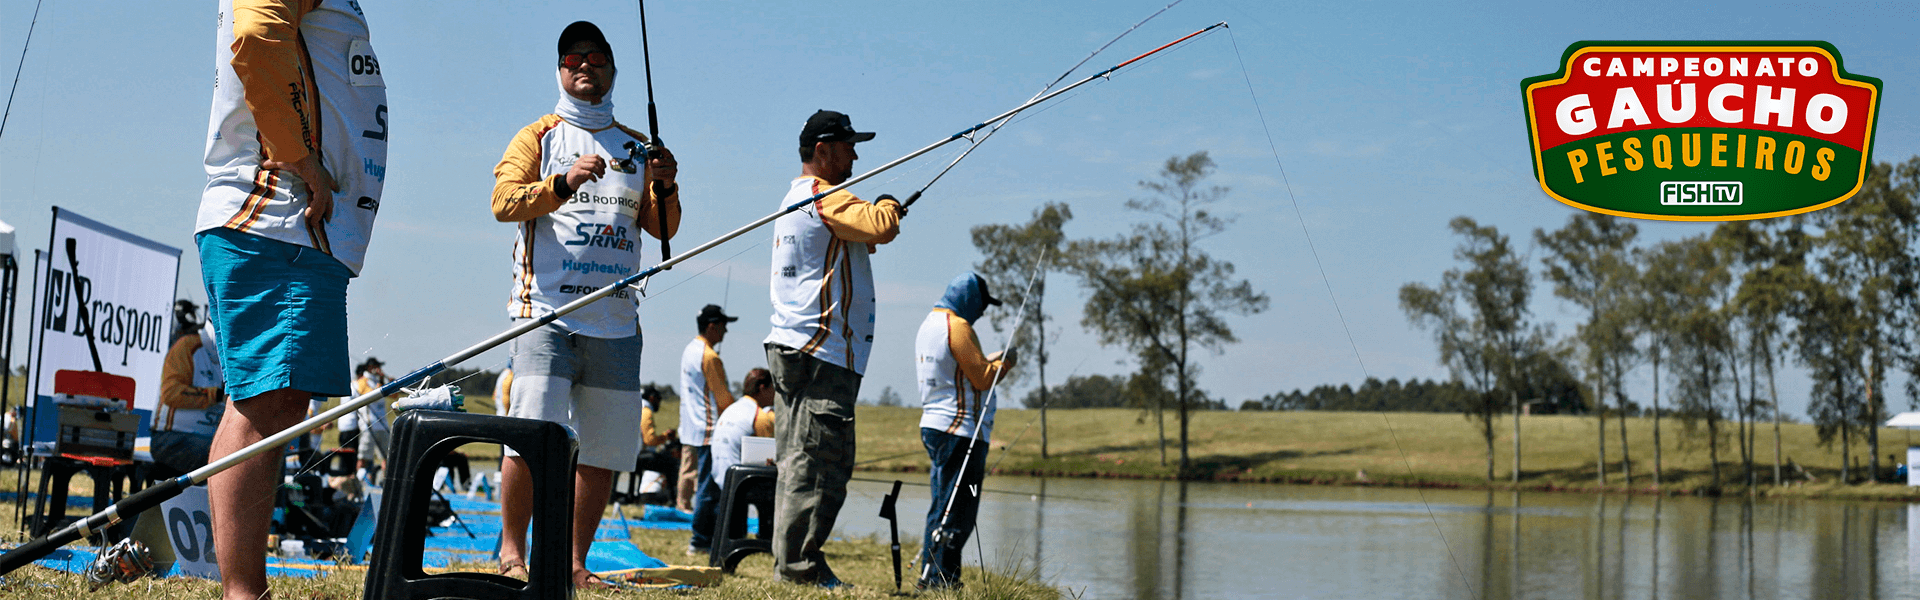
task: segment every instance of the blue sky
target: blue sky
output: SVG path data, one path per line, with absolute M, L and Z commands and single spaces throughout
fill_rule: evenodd
M 1143 217 L 1121 207 L 1166 158 L 1207 149 L 1221 166 L 1214 182 L 1233 188 L 1221 208 L 1239 220 L 1207 247 L 1273 299 L 1269 312 L 1231 321 L 1242 342 L 1203 360 L 1202 386 L 1232 404 L 1268 393 L 1364 378 L 1444 378 L 1428 334 L 1408 327 L 1395 293 L 1407 281 L 1435 282 L 1452 263 L 1446 220 L 1462 214 L 1497 226 L 1531 252 L 1531 230 L 1558 227 L 1575 211 L 1546 197 L 1531 178 L 1518 83 L 1553 70 L 1567 45 L 1587 39 L 1825 40 L 1839 48 L 1848 70 L 1885 80 L 1874 158 L 1895 163 L 1920 152 L 1920 106 L 1907 90 L 1920 78 L 1920 12 L 1903 2 L 1749 3 L 1362 2 L 1318 3 L 1189 0 L 1144 26 L 1086 67 L 1102 68 L 1220 20 L 1232 26 L 1067 97 L 1005 129 L 933 188 L 875 262 L 880 298 L 878 339 L 863 396 L 891 387 L 912 397 L 912 333 L 948 279 L 979 260 L 966 229 L 979 224 L 1023 222 L 1044 201 L 1072 204 L 1071 237 L 1111 236 Z M 662 136 L 679 157 L 687 220 L 674 245 L 682 250 L 773 211 L 798 167 L 793 148 L 800 123 L 818 107 L 849 112 L 859 129 L 879 132 L 855 170 L 871 168 L 1012 107 L 1165 0 L 1090 2 L 654 2 L 648 14 Z M 513 133 L 554 106 L 553 44 L 561 27 L 577 18 L 595 21 L 608 33 L 622 69 L 614 97 L 621 121 L 644 130 L 646 101 L 635 4 L 628 2 L 362 2 L 389 87 L 393 134 L 386 196 L 366 270 L 350 287 L 350 341 L 355 357 L 378 355 L 397 373 L 422 366 L 503 329 L 513 227 L 495 222 L 486 208 L 492 168 Z M 185 250 L 180 294 L 203 298 L 191 242 L 212 70 L 215 3 L 46 0 L 21 72 L 14 71 L 35 5 L 0 2 L 0 80 L 20 82 L 0 147 L 0 218 L 18 228 L 23 252 L 43 247 L 54 204 Z M 642 379 L 671 382 L 700 305 L 719 302 L 743 317 L 720 352 L 736 376 L 763 362 L 768 250 L 759 231 L 711 251 L 658 278 L 641 310 L 647 338 Z M 1081 291 L 1057 278 L 1050 308 L 1063 328 L 1051 376 L 1128 372 L 1127 352 L 1101 347 L 1078 327 Z M 915 190 L 961 147 L 955 145 L 854 188 L 864 197 Z M 1570 333 L 1576 321 L 1541 283 L 1533 312 Z M 1642 222 L 1643 239 L 1671 239 L 1706 231 L 1711 225 Z M 1805 379 L 1790 374 L 1781 387 L 1790 414 L 1805 410 Z M 1285 169 L 1284 181 L 1247 89 L 1250 79 Z M 1331 285 L 1362 360 L 1357 359 L 1327 294 Z M 462 366 L 497 368 L 505 355 L 496 350 Z M 1329 276 L 1323 284 L 1292 199 Z M 987 328 L 982 342 L 996 348 L 1003 338 Z

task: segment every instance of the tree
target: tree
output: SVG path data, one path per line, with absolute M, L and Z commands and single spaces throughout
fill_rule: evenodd
M 1893 185 L 1894 167 L 1883 162 L 1872 169 L 1860 192 L 1849 201 L 1811 214 L 1813 222 L 1823 230 L 1820 240 L 1819 265 L 1823 282 L 1852 305 L 1859 353 L 1852 356 L 1850 368 L 1856 371 L 1860 406 L 1850 413 L 1854 426 L 1864 430 L 1868 447 L 1869 480 L 1879 477 L 1878 425 L 1886 420 L 1885 379 L 1902 339 L 1920 324 L 1897 307 L 1911 301 L 1920 267 L 1914 263 L 1916 223 L 1920 223 L 1920 209 L 1913 201 L 1911 187 Z
M 1450 227 L 1462 240 L 1453 255 L 1467 267 L 1447 270 L 1438 289 L 1416 282 L 1401 286 L 1400 306 L 1414 325 L 1434 332 L 1444 365 L 1479 396 L 1465 413 L 1478 427 L 1487 447 L 1487 480 L 1494 478 L 1494 423 L 1501 407 L 1512 407 L 1514 450 L 1512 477 L 1518 483 L 1520 472 L 1518 375 L 1522 359 L 1542 350 L 1545 334 L 1527 325 L 1531 278 L 1521 258 L 1513 252 L 1509 239 L 1491 226 L 1483 227 L 1463 215 L 1450 221 Z M 1509 399 L 1502 404 L 1496 392 L 1505 390 Z
M 1204 183 L 1217 167 L 1205 150 L 1186 156 L 1167 159 L 1156 179 L 1138 182 L 1151 196 L 1127 201 L 1127 208 L 1156 217 L 1157 221 L 1136 224 L 1131 233 L 1113 239 L 1076 244 L 1074 253 L 1076 270 L 1091 293 L 1083 311 L 1083 325 L 1096 332 L 1103 345 L 1120 344 L 1134 351 L 1143 364 L 1173 380 L 1174 399 L 1180 411 L 1180 472 L 1184 477 L 1192 467 L 1188 453 L 1189 407 L 1204 397 L 1194 382 L 1200 366 L 1192 352 L 1198 348 L 1220 352 L 1226 344 L 1238 341 L 1224 318 L 1229 315 L 1253 315 L 1265 310 L 1269 300 L 1246 280 L 1235 278 L 1232 263 L 1216 259 L 1199 247 L 1200 242 L 1224 232 L 1232 220 L 1209 210 L 1229 189 Z
M 1044 388 L 1037 389 L 1027 395 L 1022 403 L 1028 408 L 1047 406 L 1057 409 L 1098 408 L 1117 408 L 1127 406 L 1126 379 L 1122 377 L 1110 377 L 1098 374 L 1085 376 L 1072 376 L 1064 383 L 1053 387 L 1050 393 Z
M 1598 479 L 1601 485 L 1607 485 L 1606 420 L 1606 399 L 1609 389 L 1617 393 L 1623 412 L 1627 400 L 1622 390 L 1623 364 L 1635 354 L 1636 329 L 1630 326 L 1628 310 L 1631 283 L 1638 277 L 1629 250 L 1638 232 L 1637 226 L 1626 220 L 1596 213 L 1577 212 L 1562 229 L 1551 233 L 1536 228 L 1534 237 L 1550 254 L 1542 259 L 1547 279 L 1554 283 L 1554 294 L 1579 306 L 1587 311 L 1587 321 L 1577 328 L 1575 338 L 1585 360 L 1597 428 Z M 1619 421 L 1621 468 L 1627 485 L 1632 485 L 1631 463 L 1628 452 L 1626 418 Z
M 903 398 L 890 386 L 884 386 L 874 405 L 885 407 L 898 407 L 906 405 Z
M 988 317 L 996 331 L 1004 332 L 1013 327 L 1011 352 L 1029 357 L 1037 370 L 1039 402 L 1040 418 L 1041 458 L 1048 458 L 1048 443 L 1046 366 L 1050 357 L 1046 343 L 1048 318 L 1044 310 L 1047 272 L 1065 269 L 1069 262 L 1062 247 L 1065 239 L 1062 227 L 1072 216 L 1070 208 L 1065 203 L 1048 203 L 1034 211 L 1032 220 L 1024 225 L 984 225 L 971 228 L 972 242 L 984 256 L 975 268 L 993 290 L 996 297 L 1016 307 L 1014 311 L 996 311 Z M 1016 361 L 1014 370 L 1009 371 L 1008 378 L 1017 382 L 1029 361 Z M 1031 335 L 1022 335 L 1022 331 L 1030 331 Z

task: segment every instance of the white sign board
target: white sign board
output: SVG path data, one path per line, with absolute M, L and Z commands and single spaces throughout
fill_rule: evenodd
M 178 573 L 189 576 L 218 580 L 219 575 L 215 557 L 207 490 L 204 486 L 192 486 L 186 488 L 182 493 L 162 503 L 161 512 L 165 520 L 167 536 L 174 552 Z
M 57 370 L 95 370 L 82 313 L 90 315 L 94 324 L 94 347 L 98 352 L 102 371 L 133 378 L 136 382 L 134 408 L 151 412 L 157 408 L 163 365 L 172 327 L 172 311 L 181 251 L 111 227 L 55 206 L 51 244 L 44 264 L 36 264 L 36 288 L 37 313 L 32 316 L 38 347 L 34 369 L 35 397 L 52 397 Z M 77 258 L 78 278 L 74 276 Z

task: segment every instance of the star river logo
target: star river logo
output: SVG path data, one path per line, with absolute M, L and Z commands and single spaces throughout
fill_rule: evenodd
M 1845 72 L 1838 50 L 1825 42 L 1605 42 L 1576 42 L 1565 51 L 1559 72 L 1525 79 L 1521 84 L 1536 178 L 1549 196 L 1576 208 L 1609 215 L 1671 221 L 1715 221 L 1761 219 L 1808 212 L 1839 204 L 1859 191 L 1869 171 L 1881 81 Z

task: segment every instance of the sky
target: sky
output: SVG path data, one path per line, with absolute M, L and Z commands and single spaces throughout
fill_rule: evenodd
M 1873 159 L 1896 163 L 1920 153 L 1920 100 L 1905 91 L 1920 78 L 1920 12 L 1905 2 L 1465 2 L 1283 2 L 1187 0 L 1088 61 L 1076 79 L 1216 22 L 1231 24 L 1020 116 L 933 187 L 875 258 L 879 330 L 861 396 L 876 399 L 887 386 L 911 399 L 913 333 L 949 279 L 981 260 L 967 230 L 975 225 L 1024 223 L 1046 201 L 1071 205 L 1070 238 L 1110 237 L 1147 218 L 1123 207 L 1168 158 L 1207 150 L 1219 165 L 1210 181 L 1231 189 L 1216 209 L 1236 220 L 1202 246 L 1271 298 L 1268 311 L 1227 321 L 1241 341 L 1201 360 L 1200 386 L 1228 403 L 1325 383 L 1448 377 L 1428 333 L 1409 326 L 1396 293 L 1407 282 L 1435 283 L 1454 263 L 1447 220 L 1465 214 L 1512 237 L 1539 272 L 1532 231 L 1561 227 L 1577 211 L 1546 196 L 1532 177 L 1519 82 L 1555 70 L 1565 48 L 1581 40 L 1824 40 L 1839 48 L 1846 70 L 1885 81 Z M 816 109 L 840 110 L 878 138 L 860 146 L 860 173 L 1012 108 L 1167 0 L 1044 2 L 656 2 L 647 13 L 661 138 L 678 156 L 686 220 L 673 246 L 684 250 L 776 210 L 799 166 L 794 148 L 801 123 Z M 606 31 L 621 69 L 613 99 L 621 122 L 645 130 L 647 97 L 635 3 L 474 0 L 446 3 L 362 0 L 389 90 L 391 140 L 388 178 L 373 245 L 348 298 L 351 358 L 379 357 L 395 375 L 427 365 L 504 329 L 513 227 L 490 218 L 491 170 L 513 134 L 555 105 L 554 42 L 564 24 L 585 18 Z M 0 1 L 0 81 L 18 81 L 0 144 L 0 219 L 16 227 L 21 251 L 43 250 L 54 205 L 184 250 L 178 295 L 204 301 L 192 239 L 210 95 L 216 3 L 44 0 L 35 22 L 33 1 Z M 761 230 L 718 247 L 656 278 L 640 309 L 645 338 L 642 380 L 673 383 L 700 306 L 714 302 L 740 317 L 719 352 L 735 377 L 764 362 L 770 232 Z M 1049 378 L 1131 372 L 1128 351 L 1103 346 L 1078 324 L 1086 293 L 1069 277 L 1055 276 L 1047 308 L 1059 327 Z M 865 198 L 914 191 L 962 148 L 962 141 L 854 187 Z M 1570 334 L 1578 314 L 1537 281 L 1532 315 Z M 1642 221 L 1642 243 L 1702 234 L 1713 224 Z M 1787 414 L 1805 415 L 1807 379 L 1790 369 L 1780 383 Z M 498 370 L 506 354 L 497 349 L 460 366 Z M 1642 366 L 1628 392 L 1647 403 L 1649 369 Z M 1006 336 L 983 326 L 983 345 L 1000 348 Z

